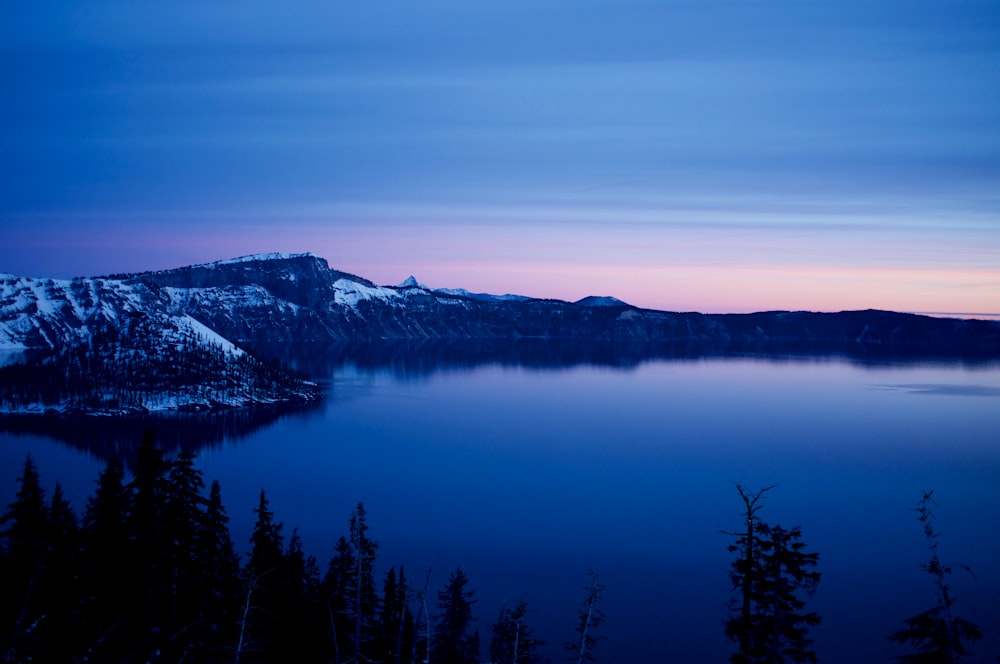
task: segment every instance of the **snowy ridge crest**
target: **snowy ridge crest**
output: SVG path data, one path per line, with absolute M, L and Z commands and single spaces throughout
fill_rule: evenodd
M 231 259 L 216 261 L 205 264 L 193 266 L 194 267 L 208 267 L 222 265 L 227 265 L 256 262 L 281 261 L 304 258 L 319 258 L 311 252 L 295 253 L 283 253 L 273 252 L 271 253 L 252 254 Z

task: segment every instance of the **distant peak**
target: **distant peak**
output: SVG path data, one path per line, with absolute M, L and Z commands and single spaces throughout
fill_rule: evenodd
M 627 303 L 617 298 L 610 296 L 587 296 L 575 302 L 578 305 L 590 307 L 627 307 L 632 306 Z
M 420 288 L 426 290 L 430 290 L 427 286 L 417 281 L 413 275 L 411 275 L 405 280 L 399 284 L 398 288 Z
M 527 296 L 512 294 L 497 295 L 486 293 L 474 293 L 462 288 L 440 288 L 434 290 L 435 293 L 442 295 L 463 297 L 475 300 L 493 302 L 502 302 L 506 301 L 513 302 L 518 302 L 532 299 Z

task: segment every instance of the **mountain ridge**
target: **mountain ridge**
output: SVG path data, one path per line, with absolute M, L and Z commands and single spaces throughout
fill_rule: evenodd
M 0 346 L 12 343 L 11 316 L 34 317 L 17 325 L 33 340 L 26 347 L 45 346 L 40 338 L 50 326 L 62 334 L 85 327 L 79 307 L 66 311 L 67 289 L 83 290 L 90 304 L 98 294 L 104 297 L 99 310 L 88 313 L 108 321 L 138 308 L 153 308 L 174 315 L 193 317 L 229 341 L 250 342 L 262 335 L 271 340 L 306 340 L 293 336 L 298 333 L 332 340 L 488 337 L 597 338 L 603 340 L 640 336 L 669 340 L 708 338 L 719 340 L 751 334 L 758 339 L 826 339 L 877 343 L 920 339 L 906 334 L 907 322 L 959 330 L 969 327 L 994 328 L 993 321 L 941 318 L 872 309 L 835 312 L 774 310 L 766 312 L 713 314 L 665 311 L 635 307 L 612 296 L 588 296 L 574 302 L 554 299 L 472 293 L 464 289 L 430 289 L 411 277 L 398 286 L 381 286 L 363 277 L 329 267 L 327 260 L 309 252 L 258 254 L 164 270 L 65 280 L 0 275 L 4 288 L 0 302 Z M 34 293 L 38 303 L 33 310 L 30 301 L 11 307 L 15 282 Z M 433 314 L 493 316 L 490 321 L 432 321 Z M 824 328 L 838 319 L 859 319 L 860 326 L 849 331 L 842 325 Z M 899 329 L 882 330 L 890 318 Z M 795 329 L 795 324 L 807 320 L 816 324 Z M 62 302 L 62 313 L 51 311 Z M 39 291 L 48 288 L 48 295 L 41 297 Z
M 389 340 L 538 339 L 564 342 L 712 344 L 717 347 L 755 347 L 766 353 L 768 345 L 785 344 L 876 347 L 950 356 L 1000 357 L 1000 321 L 939 318 L 878 310 L 831 312 L 777 311 L 742 314 L 712 314 L 660 311 L 636 307 L 610 296 L 590 296 L 574 302 L 506 295 L 473 294 L 461 289 L 430 290 L 412 278 L 397 286 L 382 286 L 362 277 L 331 268 L 326 260 L 311 253 L 254 255 L 167 270 L 66 280 L 0 275 L 0 347 L 11 362 L 20 352 L 32 356 L 31 362 L 59 363 L 82 347 L 115 363 L 121 351 L 98 348 L 102 340 L 115 336 L 136 349 L 129 357 L 154 364 L 174 352 L 181 338 L 188 349 L 214 349 L 216 370 L 224 372 L 229 356 L 236 362 L 245 348 L 260 349 L 295 343 L 375 343 Z M 194 398 L 198 386 L 210 379 L 174 376 L 189 392 L 179 401 L 156 395 L 152 401 L 135 397 L 136 408 L 150 408 L 150 402 L 209 408 L 311 398 L 315 395 L 288 375 L 280 381 L 285 392 L 231 398 L 239 391 L 232 383 L 219 388 L 224 391 Z M 264 368 L 254 366 L 239 375 L 263 380 Z

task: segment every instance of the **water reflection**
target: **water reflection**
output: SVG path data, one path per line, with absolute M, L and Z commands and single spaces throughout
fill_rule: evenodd
M 0 432 L 23 436 L 28 435 L 49 437 L 104 461 L 117 458 L 130 467 L 137 446 L 148 429 L 153 432 L 160 447 L 172 454 L 182 449 L 197 451 L 212 448 L 250 436 L 275 424 L 286 417 L 322 417 L 323 408 L 321 403 L 315 402 L 301 406 L 261 407 L 250 409 L 231 409 L 210 413 L 160 413 L 141 416 L 65 416 L 56 414 L 34 415 L 11 415 L 0 417 Z
M 971 396 L 1000 397 L 1000 387 L 986 385 L 968 384 L 957 385 L 947 384 L 900 384 L 898 385 L 880 385 L 875 387 L 882 389 L 898 390 L 916 394 L 935 395 Z
M 821 346 L 805 344 L 718 345 L 694 343 L 591 343 L 534 339 L 494 340 L 383 341 L 378 343 L 322 345 L 276 345 L 258 349 L 264 355 L 299 370 L 324 385 L 327 400 L 343 401 L 372 390 L 374 376 L 387 375 L 400 382 L 425 381 L 440 373 L 462 372 L 488 366 L 555 371 L 587 366 L 632 372 L 646 363 L 686 363 L 724 359 L 782 364 L 833 363 L 864 367 L 931 366 L 988 370 L 1000 365 L 998 359 L 900 354 L 898 350 L 857 344 L 846 346 Z M 130 465 L 134 450 L 146 430 L 153 430 L 160 445 L 170 453 L 185 448 L 196 452 L 247 438 L 287 417 L 322 418 L 326 407 L 320 402 L 296 406 L 280 406 L 225 410 L 209 413 L 168 413 L 120 417 L 91 417 L 52 415 L 0 415 L 0 432 L 50 437 L 103 460 L 118 458 Z M 920 393 L 997 396 L 997 388 L 975 385 L 910 385 L 876 385 L 880 389 L 895 389 Z
M 458 339 L 452 340 L 402 341 L 325 345 L 277 345 L 259 349 L 266 355 L 286 363 L 315 378 L 334 376 L 342 367 L 349 366 L 368 371 L 387 371 L 401 379 L 412 380 L 424 378 L 440 371 L 465 370 L 487 365 L 553 370 L 584 366 L 631 369 L 652 361 L 687 361 L 707 359 L 744 358 L 775 362 L 834 361 L 873 367 L 907 364 L 958 366 L 966 368 L 997 366 L 1000 360 L 986 356 L 906 352 L 898 348 L 858 344 L 761 343 L 757 344 L 736 344 L 629 342 L 588 342 L 535 339 Z

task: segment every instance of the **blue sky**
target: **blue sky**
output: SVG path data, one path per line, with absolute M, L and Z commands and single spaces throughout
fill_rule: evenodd
M 267 251 L 313 251 L 340 268 L 391 284 L 413 273 L 426 284 L 574 299 L 608 293 L 642 306 L 703 311 L 882 308 L 916 311 L 1000 312 L 1000 5 L 988 2 L 457 2 L 107 2 L 6 3 L 0 10 L 0 172 L 0 272 L 58 277 L 169 267 Z

